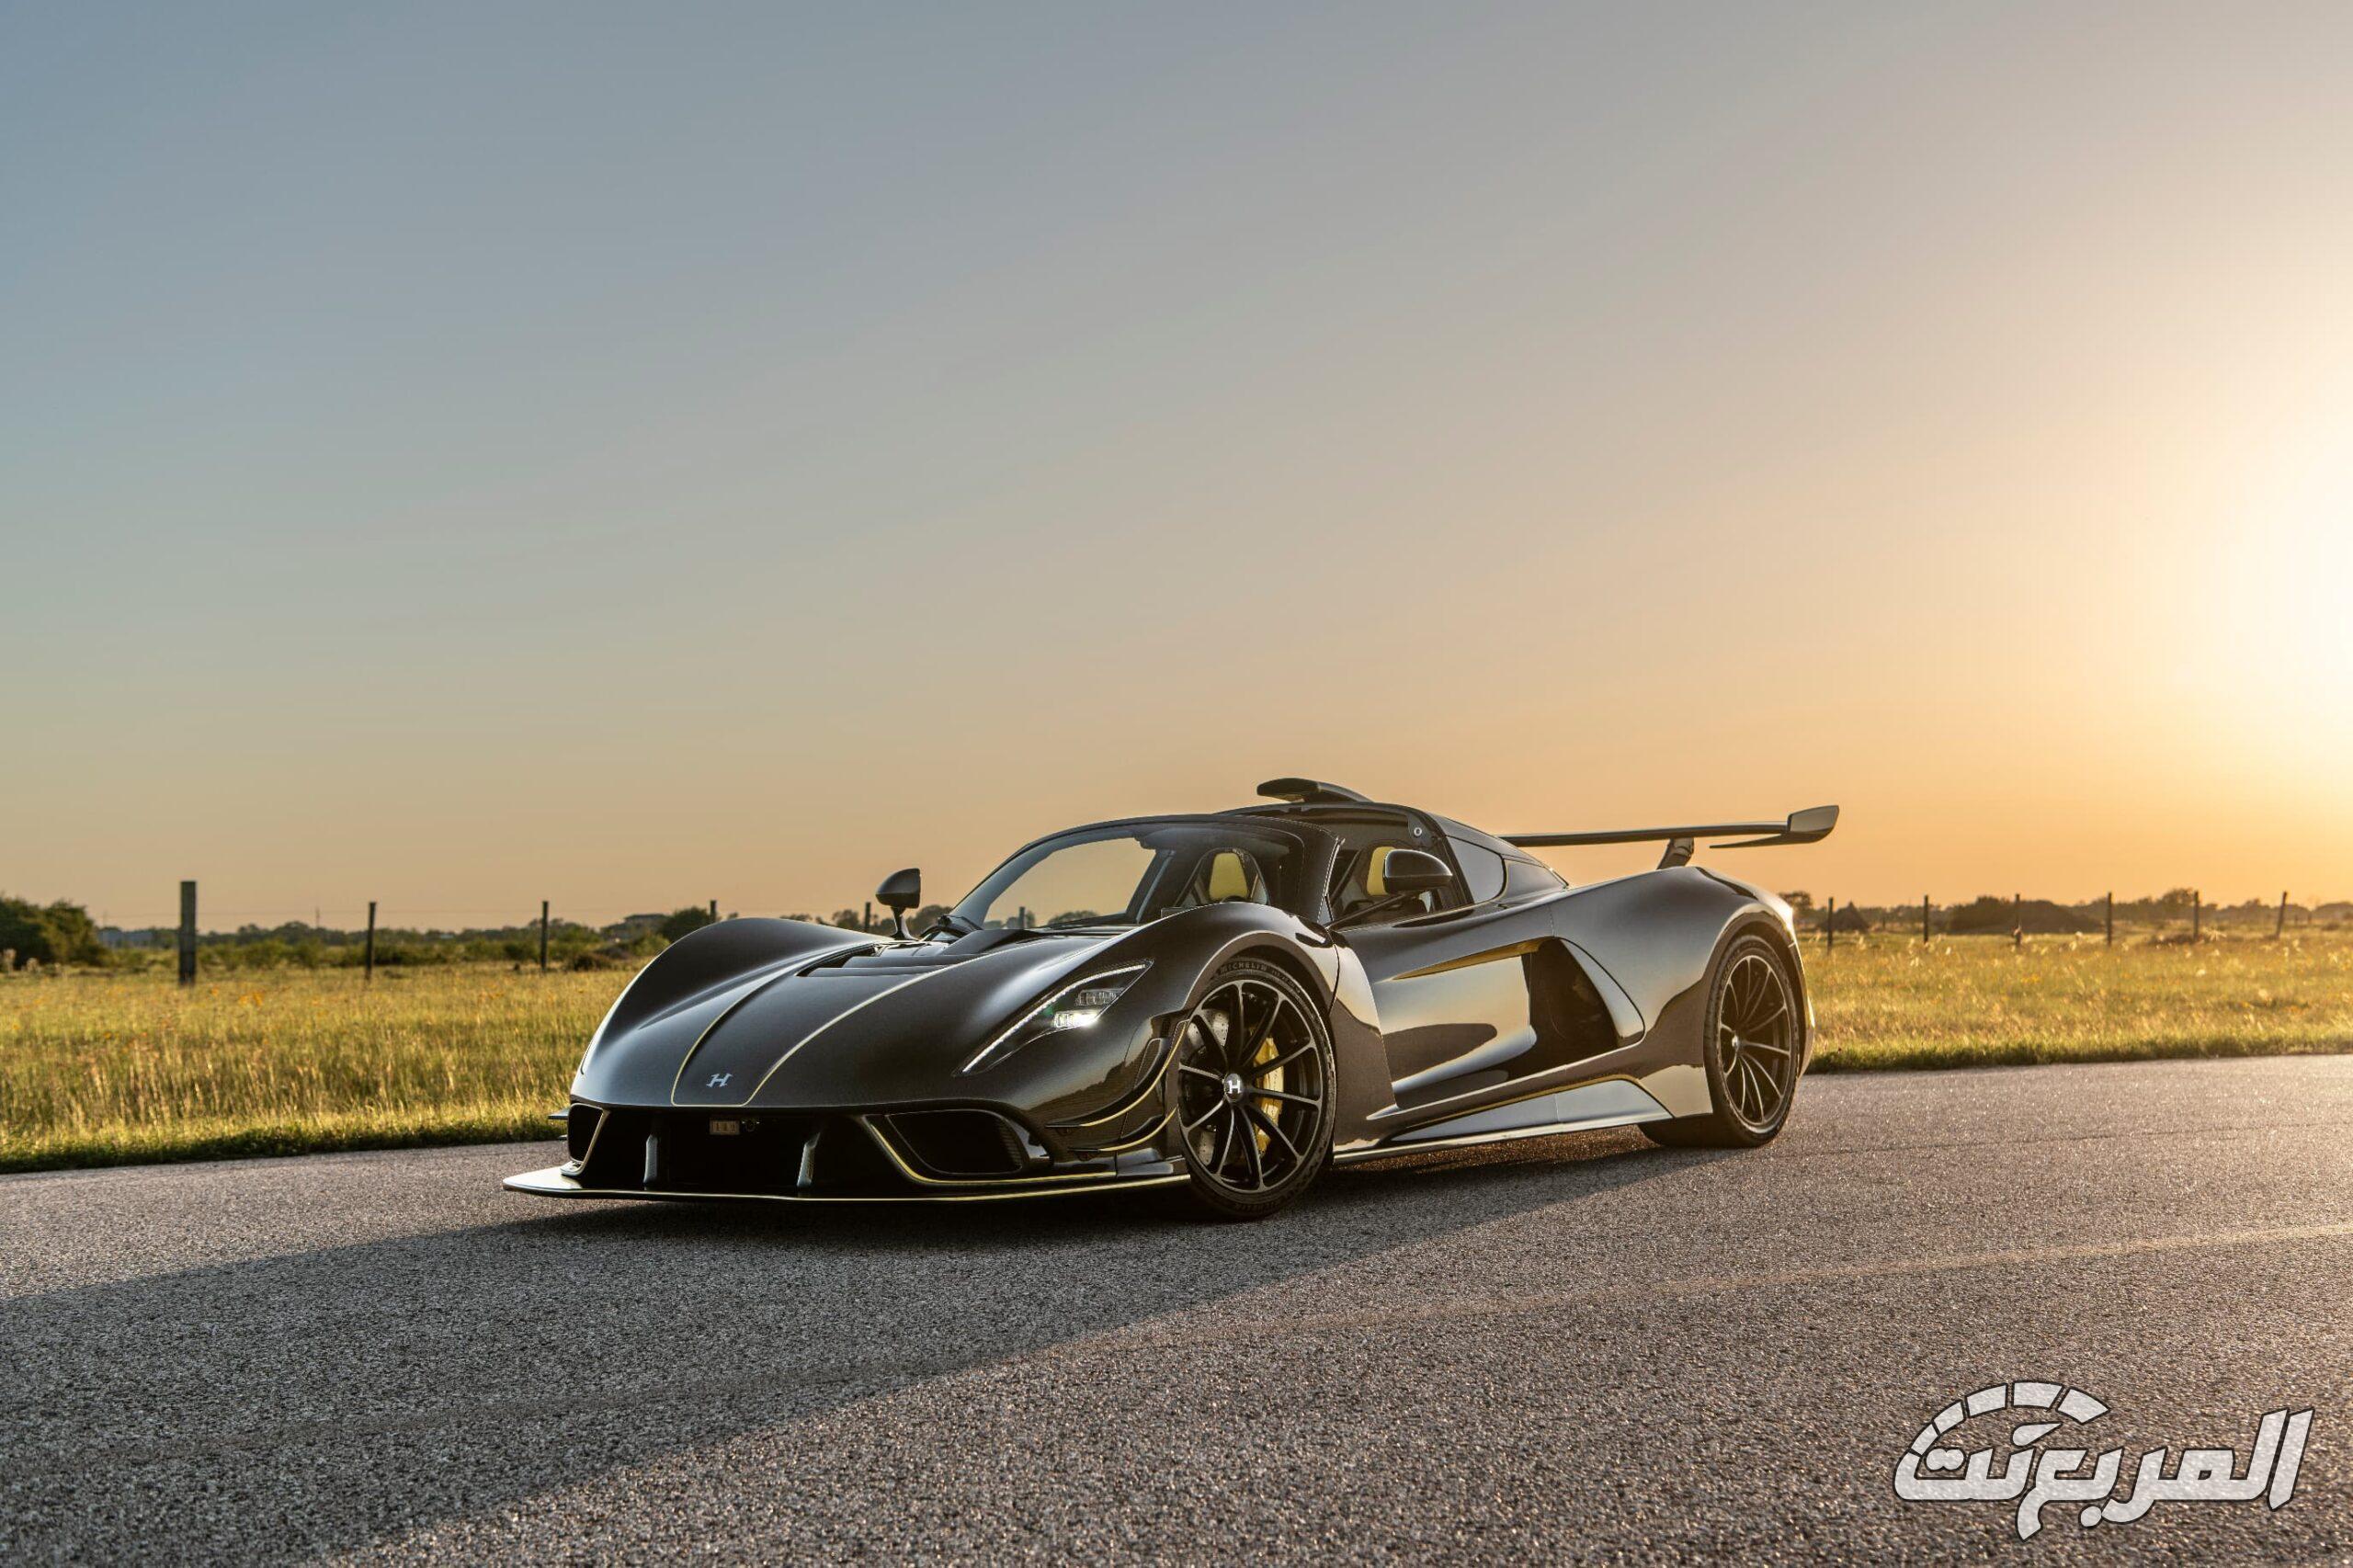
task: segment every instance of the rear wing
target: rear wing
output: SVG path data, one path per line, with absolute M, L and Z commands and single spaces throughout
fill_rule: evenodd
M 1733 842 L 1710 846 L 1713 848 L 1787 846 L 1816 843 L 1828 836 L 1837 824 L 1839 807 L 1827 804 L 1793 812 L 1784 821 L 1723 823 L 1627 830 L 1503 835 L 1506 843 L 1530 848 L 1654 842 L 1670 843 L 1661 866 L 1682 865 L 1689 860 L 1699 839 L 1739 835 Z

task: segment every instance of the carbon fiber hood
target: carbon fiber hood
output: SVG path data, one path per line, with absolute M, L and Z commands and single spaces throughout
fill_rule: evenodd
M 938 1099 L 973 1092 L 958 1071 L 990 1037 L 1134 934 L 1076 934 L 991 930 L 945 943 L 845 942 L 831 951 L 756 964 L 638 1013 L 619 1004 L 585 1058 L 574 1093 L 597 1101 L 703 1108 L 813 1108 Z M 658 983 L 666 954 L 651 963 L 637 983 Z

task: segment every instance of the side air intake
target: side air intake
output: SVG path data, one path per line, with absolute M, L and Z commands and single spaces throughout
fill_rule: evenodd
M 1029 1165 L 1028 1150 L 1019 1130 L 1000 1115 L 974 1108 L 892 1114 L 884 1119 L 924 1175 L 945 1179 L 981 1179 L 1018 1176 Z

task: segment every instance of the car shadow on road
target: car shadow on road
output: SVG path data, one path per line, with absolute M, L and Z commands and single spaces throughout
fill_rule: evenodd
M 20 1371 L 0 1425 L 0 1556 L 290 1558 L 358 1548 L 449 1520 L 501 1514 L 563 1485 L 993 1362 L 1048 1352 L 1329 1271 L 1357 1271 L 1335 1294 L 1363 1295 L 1362 1265 L 1541 1210 L 1564 1210 L 1567 1228 L 1608 1225 L 1611 1194 L 1718 1156 L 1653 1149 L 1634 1134 L 1545 1139 L 1333 1173 L 1292 1210 L 1254 1226 L 1188 1222 L 1136 1195 L 951 1207 L 605 1204 L 557 1207 L 517 1198 L 514 1220 L 29 1296 L 0 1305 L 0 1332 Z

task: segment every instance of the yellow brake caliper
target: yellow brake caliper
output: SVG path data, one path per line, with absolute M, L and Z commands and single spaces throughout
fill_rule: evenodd
M 1279 1053 L 1276 1040 L 1269 1035 L 1251 1058 L 1250 1065 L 1254 1068 L 1261 1067 L 1276 1059 Z M 1259 1096 L 1259 1111 L 1271 1122 L 1277 1120 L 1283 1103 L 1279 1100 Z M 1285 1088 L 1285 1069 L 1277 1067 L 1258 1087 L 1279 1092 Z M 1261 1153 L 1265 1153 L 1270 1142 L 1268 1132 L 1253 1123 L 1252 1134 Z

